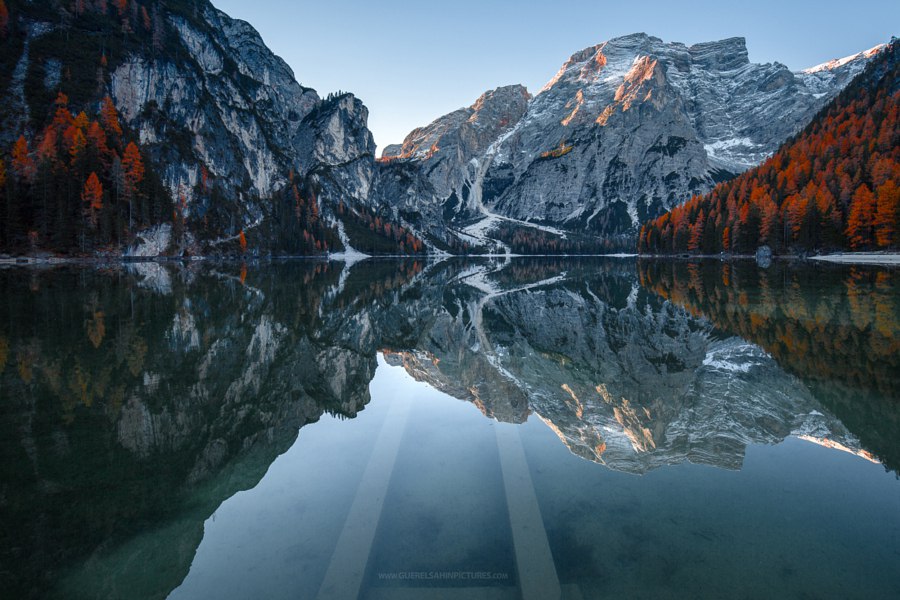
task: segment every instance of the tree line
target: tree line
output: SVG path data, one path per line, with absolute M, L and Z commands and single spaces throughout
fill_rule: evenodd
M 52 117 L 30 142 L 23 133 L 6 153 L 0 153 L 0 194 L 3 207 L 0 246 L 5 252 L 48 249 L 67 254 L 83 254 L 116 249 L 130 241 L 134 232 L 172 216 L 174 210 L 171 198 L 159 179 L 147 165 L 141 149 L 134 136 L 125 131 L 110 96 L 105 97 L 90 115 L 83 110 L 76 115 L 69 110 L 69 98 L 60 91 L 53 104 Z

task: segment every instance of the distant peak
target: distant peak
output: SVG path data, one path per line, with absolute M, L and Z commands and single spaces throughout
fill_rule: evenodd
M 880 44 L 872 48 L 843 58 L 835 59 L 826 62 L 804 70 L 801 73 L 811 74 L 828 71 L 832 71 L 857 60 L 862 59 L 868 59 L 873 57 L 886 48 L 889 44 Z
M 526 87 L 520 84 L 515 84 L 511 85 L 503 86 L 485 92 L 478 98 L 471 108 L 476 108 L 495 98 L 507 98 L 511 96 L 523 96 L 527 101 L 531 97 Z
M 637 32 L 630 34 L 613 38 L 612 38 L 606 43 L 620 46 L 637 45 L 652 41 L 655 42 L 663 42 L 660 38 L 653 37 L 644 32 Z

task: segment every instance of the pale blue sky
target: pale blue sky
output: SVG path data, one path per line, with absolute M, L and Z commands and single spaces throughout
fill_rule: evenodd
M 867 49 L 900 34 L 900 0 L 815 1 L 759 0 L 740 2 L 711 1 L 503 0 L 449 0 L 445 2 L 396 0 L 354 0 L 285 2 L 281 0 L 212 0 L 217 7 L 254 25 L 269 46 L 291 65 L 299 82 L 315 89 L 323 96 L 339 89 L 355 93 L 370 108 L 370 125 L 380 152 L 388 143 L 398 143 L 413 128 L 474 101 L 483 91 L 502 85 L 522 83 L 532 92 L 539 90 L 573 52 L 613 37 L 641 31 L 669 41 L 693 43 L 735 36 L 746 37 L 752 62 L 779 61 L 796 70 Z

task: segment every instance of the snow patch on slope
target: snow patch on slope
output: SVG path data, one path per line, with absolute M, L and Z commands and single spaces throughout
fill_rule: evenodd
M 339 238 L 344 248 L 344 252 L 332 253 L 329 254 L 329 259 L 333 260 L 344 261 L 350 266 L 355 263 L 371 257 L 370 256 L 357 250 L 351 245 L 349 237 L 346 233 L 343 222 L 339 218 L 336 222 Z
M 802 70 L 801 73 L 808 74 L 812 74 L 826 71 L 830 71 L 841 67 L 861 58 L 872 58 L 888 46 L 887 44 L 879 44 L 871 49 L 848 56 L 838 59 L 834 59 L 807 69 Z

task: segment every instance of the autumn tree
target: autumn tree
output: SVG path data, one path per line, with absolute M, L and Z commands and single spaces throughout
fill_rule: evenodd
M 98 215 L 103 206 L 103 187 L 96 173 L 92 172 L 89 176 L 85 184 L 81 197 L 83 204 L 84 213 L 91 227 L 96 229 L 97 225 Z
M 102 99 L 100 116 L 102 125 L 108 135 L 119 137 L 122 135 L 122 129 L 119 122 L 118 113 L 112 100 L 108 95 Z
M 700 250 L 702 235 L 703 237 L 703 227 L 702 214 L 701 217 L 697 219 L 696 223 L 690 227 L 690 234 L 688 242 L 688 249 L 693 252 L 696 252 Z
M 898 218 L 900 218 L 900 188 L 890 178 L 877 189 L 877 205 L 874 220 L 875 233 L 877 245 L 882 248 L 894 245 L 897 241 Z
M 139 185 L 143 180 L 145 171 L 140 152 L 137 146 L 134 142 L 130 142 L 126 148 L 121 161 L 121 166 L 123 174 L 125 195 L 129 205 L 129 231 L 131 231 L 132 225 L 132 208 L 133 200 Z
M 44 165 L 48 163 L 51 169 L 57 165 L 59 159 L 58 152 L 58 139 L 56 129 L 52 128 L 48 128 L 38 145 L 36 153 L 37 153 L 38 164 Z
M 93 243 L 117 246 L 122 242 L 122 234 L 139 225 L 145 226 L 167 219 L 172 207 L 171 197 L 159 179 L 145 163 L 138 144 L 122 125 L 110 98 L 106 98 L 96 106 L 97 112 L 91 115 L 82 110 L 73 116 L 66 93 L 60 90 L 51 104 L 42 129 L 38 110 L 34 112 L 34 137 L 23 135 L 5 152 L 10 158 L 6 163 L 13 175 L 14 194 L 6 194 L 0 216 L 0 251 L 37 250 L 41 246 L 63 253 L 86 249 L 86 237 Z M 96 13 L 101 9 L 96 2 L 85 3 L 85 11 Z M 129 2 L 129 13 L 136 14 L 137 3 Z M 120 195 L 129 199 L 128 206 L 118 200 Z
M 107 138 L 105 132 L 101 126 L 97 121 L 92 121 L 87 130 L 87 141 L 88 147 L 94 154 L 98 162 L 102 162 L 105 168 L 109 168 L 109 161 L 111 153 L 107 143 Z
M 27 141 L 24 135 L 19 137 L 14 146 L 12 154 L 12 167 L 14 172 L 20 180 L 30 183 L 35 175 L 35 164 L 30 154 Z
M 82 130 L 72 125 L 67 131 L 66 138 L 69 144 L 69 151 L 72 167 L 76 166 L 79 161 L 82 157 L 87 144 L 87 140 Z
M 858 249 L 872 244 L 873 238 L 873 230 L 876 206 L 875 197 L 867 185 L 863 184 L 857 190 L 853 197 L 849 215 L 846 233 L 852 247 Z
M 640 252 L 679 252 L 697 249 L 697 235 L 702 230 L 701 248 L 734 252 L 750 252 L 761 242 L 772 246 L 776 252 L 788 250 L 802 251 L 871 246 L 886 247 L 897 244 L 897 210 L 893 185 L 900 185 L 900 57 L 900 42 L 894 41 L 875 57 L 863 73 L 858 77 L 802 131 L 792 138 L 761 165 L 717 186 L 707 196 L 690 198 L 682 205 L 644 225 L 639 243 Z M 883 185 L 886 200 L 880 201 Z

